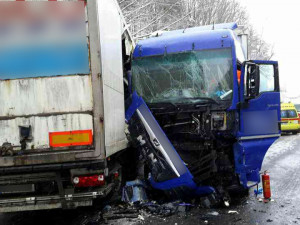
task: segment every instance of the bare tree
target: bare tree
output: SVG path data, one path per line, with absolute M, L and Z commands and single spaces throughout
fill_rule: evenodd
M 265 60 L 270 60 L 274 55 L 273 46 L 272 46 L 268 44 L 262 39 L 260 35 L 257 34 L 257 33 L 251 25 L 248 28 L 249 35 L 248 36 L 249 42 L 248 47 L 249 57 L 250 59 Z
M 252 59 L 271 59 L 273 55 L 273 48 L 264 41 L 257 33 L 249 23 L 247 11 L 237 0 L 119 0 L 120 5 L 127 21 L 130 25 L 131 31 L 135 38 L 143 37 L 159 30 L 166 30 L 183 29 L 189 27 L 207 25 L 217 23 L 235 22 L 248 29 L 249 37 L 249 57 Z

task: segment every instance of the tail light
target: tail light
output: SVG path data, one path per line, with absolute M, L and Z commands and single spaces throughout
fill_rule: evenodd
M 104 175 L 93 175 L 91 176 L 79 176 L 73 177 L 73 182 L 74 186 L 79 187 L 90 187 L 101 186 L 105 185 L 105 180 Z

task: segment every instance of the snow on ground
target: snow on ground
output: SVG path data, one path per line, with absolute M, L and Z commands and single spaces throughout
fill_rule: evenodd
M 297 135 L 285 135 L 280 137 L 270 148 L 266 154 L 264 162 L 264 164 L 270 163 L 273 160 L 279 156 L 280 156 L 290 151 L 294 151 L 297 144 L 299 144 L 299 138 L 300 138 L 299 134 Z

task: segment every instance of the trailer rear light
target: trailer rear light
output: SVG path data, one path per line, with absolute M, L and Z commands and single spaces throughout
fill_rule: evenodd
M 101 186 L 105 185 L 105 180 L 104 175 L 93 175 L 91 176 L 82 176 L 74 177 L 73 179 L 73 183 L 75 187 L 88 187 Z

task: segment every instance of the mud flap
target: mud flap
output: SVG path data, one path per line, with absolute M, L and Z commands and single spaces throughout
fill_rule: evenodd
M 241 185 L 245 188 L 249 188 L 259 183 L 260 181 L 260 172 L 263 160 L 266 153 L 269 148 L 277 139 L 277 137 L 275 138 L 256 139 L 241 141 L 237 141 L 234 145 L 235 172 L 238 174 L 240 181 Z
M 194 181 L 192 175 L 179 155 L 158 123 L 142 98 L 138 96 L 135 91 L 132 96 L 131 103 L 126 112 L 126 121 L 129 126 L 130 136 L 141 153 L 142 156 L 150 169 L 149 181 L 153 188 L 166 191 L 171 191 L 185 195 L 200 195 L 209 194 L 215 192 L 214 188 L 207 186 L 202 186 L 198 187 Z

